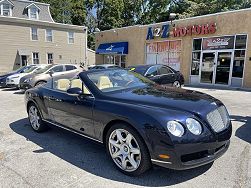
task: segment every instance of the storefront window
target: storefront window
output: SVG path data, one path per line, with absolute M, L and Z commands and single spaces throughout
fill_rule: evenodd
M 121 57 L 121 67 L 124 68 L 126 67 L 126 57 L 127 56 L 123 55 Z
M 246 49 L 246 47 L 247 35 L 237 35 L 236 38 L 235 49 Z
M 199 75 L 200 63 L 201 52 L 193 52 L 192 55 L 192 60 L 191 71 L 191 75 Z
M 235 50 L 235 53 L 233 66 L 232 77 L 242 78 L 243 76 L 244 65 L 245 59 L 245 50 Z
M 200 50 L 201 50 L 202 39 L 194 39 L 193 42 L 193 51 Z

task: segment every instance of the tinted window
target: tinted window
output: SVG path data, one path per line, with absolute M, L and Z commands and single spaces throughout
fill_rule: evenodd
M 129 70 L 132 71 L 133 71 L 142 75 L 144 75 L 147 70 L 148 67 L 144 66 L 140 66 L 136 67 L 129 67 Z
M 146 76 L 154 76 L 158 74 L 157 67 L 155 66 L 151 67 L 150 67 L 146 73 L 145 77 Z
M 173 73 L 173 72 L 170 68 L 163 66 L 161 66 L 158 68 L 159 72 L 160 75 L 169 74 Z
M 66 71 L 68 71 L 76 69 L 76 67 L 71 65 L 65 65 Z
M 63 66 L 55 66 L 57 67 L 53 67 L 51 70 L 54 72 L 63 72 Z
M 193 48 L 194 52 L 196 50 L 201 50 L 201 47 L 202 39 L 194 39 L 193 42 Z

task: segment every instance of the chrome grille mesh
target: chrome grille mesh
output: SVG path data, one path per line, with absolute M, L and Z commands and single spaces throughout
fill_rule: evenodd
M 207 115 L 207 120 L 215 132 L 217 132 L 217 133 L 222 131 L 228 127 L 229 123 L 230 119 L 229 121 L 229 116 L 227 111 L 225 107 L 223 106 L 222 106 L 217 109 L 211 112 Z

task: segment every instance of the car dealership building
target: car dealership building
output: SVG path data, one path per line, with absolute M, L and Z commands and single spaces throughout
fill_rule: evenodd
M 172 22 L 166 22 L 147 25 L 137 25 L 129 27 L 114 29 L 96 33 L 96 64 L 109 63 L 117 64 L 123 67 L 140 64 L 163 64 L 168 65 L 178 71 L 183 73 L 187 84 L 196 85 L 208 85 L 217 86 L 236 87 L 251 88 L 251 43 L 248 39 L 249 33 L 251 34 L 251 9 L 244 9 L 242 10 L 232 11 L 178 20 Z

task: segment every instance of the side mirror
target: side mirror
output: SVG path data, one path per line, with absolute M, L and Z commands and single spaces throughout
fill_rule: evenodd
M 80 88 L 76 87 L 75 88 L 71 88 L 67 90 L 67 93 L 71 95 L 75 95 L 78 96 L 82 94 L 83 94 L 83 92 Z
M 49 73 L 48 74 L 52 77 L 52 76 L 54 72 L 55 71 L 51 70 L 47 72 Z

